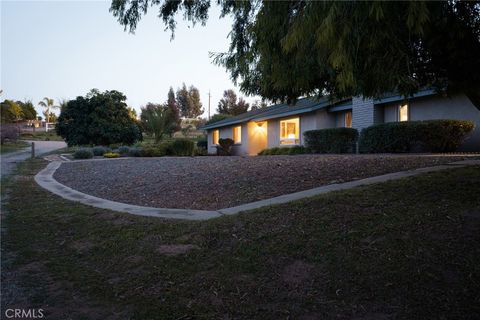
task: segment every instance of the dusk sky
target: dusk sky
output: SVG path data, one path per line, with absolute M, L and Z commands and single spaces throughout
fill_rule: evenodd
M 229 42 L 228 35 L 231 24 L 231 18 L 219 19 L 219 8 L 211 10 L 209 21 L 205 27 L 198 24 L 194 27 L 180 19 L 178 22 L 174 40 L 170 39 L 171 33 L 156 15 L 157 7 L 153 7 L 147 16 L 141 20 L 135 34 L 126 32 L 109 10 L 110 1 L 1 1 L 1 88 L 3 92 L 1 99 L 30 100 L 36 105 L 45 96 L 56 99 L 72 99 L 80 95 L 84 95 L 94 87 L 102 91 L 115 89 L 124 93 L 128 99 L 127 103 L 138 110 L 148 102 L 165 102 L 170 85 L 176 90 L 184 81 L 188 86 L 193 84 L 200 90 L 202 102 L 206 111 L 208 103 L 208 90 L 212 91 L 211 110 L 213 115 L 224 89 L 232 88 L 237 91 L 224 68 L 213 64 L 208 52 L 224 52 L 228 50 Z M 251 102 L 259 98 L 249 97 L 247 101 Z

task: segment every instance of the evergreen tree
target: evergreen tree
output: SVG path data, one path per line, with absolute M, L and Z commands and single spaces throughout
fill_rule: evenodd
M 176 99 L 178 106 L 180 107 L 181 115 L 186 118 L 197 118 L 203 113 L 202 104 L 200 100 L 200 95 L 198 89 L 192 85 L 187 90 L 187 86 L 183 83 L 182 87 L 177 90 L 177 94 Z
M 237 99 L 237 95 L 233 90 L 229 89 L 224 91 L 223 97 L 218 104 L 217 111 L 219 114 L 238 115 L 247 112 L 249 107 L 249 104 L 245 102 L 243 98 Z
M 169 124 L 168 133 L 171 137 L 175 132 L 180 131 L 181 127 L 180 110 L 179 110 L 177 102 L 174 91 L 172 87 L 171 86 L 168 93 L 167 106 L 167 107 L 169 111 L 169 116 L 170 118 L 168 122 Z
M 191 104 L 189 110 L 189 118 L 196 118 L 200 116 L 201 116 L 204 111 L 202 107 L 202 102 L 201 104 L 199 90 L 195 87 L 192 84 L 189 89 L 190 102 Z

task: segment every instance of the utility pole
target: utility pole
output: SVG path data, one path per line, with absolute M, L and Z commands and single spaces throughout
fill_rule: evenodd
M 209 96 L 208 105 L 208 120 L 210 120 L 210 104 L 211 96 L 210 91 L 209 89 L 208 98 Z

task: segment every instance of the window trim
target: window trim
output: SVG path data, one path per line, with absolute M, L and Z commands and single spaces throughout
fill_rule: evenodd
M 410 108 L 408 103 L 406 103 L 398 105 L 397 110 L 397 122 L 402 122 L 409 121 L 410 119 Z M 402 120 L 401 117 L 401 109 L 404 105 L 406 108 L 406 120 Z
M 217 146 L 220 138 L 219 132 L 219 129 L 214 129 L 216 130 L 212 130 L 212 145 L 216 146 L 216 144 Z M 217 140 L 216 142 L 214 141 Z
M 291 118 L 285 119 L 279 121 L 279 139 L 280 145 L 300 145 L 300 132 L 301 134 L 300 125 L 300 117 L 295 117 Z M 287 122 L 290 120 L 296 120 L 295 123 L 296 125 L 298 122 L 298 130 L 297 127 L 295 131 L 297 132 L 295 134 L 296 136 L 298 131 L 298 138 L 296 137 L 292 139 L 293 138 L 282 138 L 282 122 Z M 289 142 L 292 141 L 292 143 L 286 143 Z
M 353 116 L 352 111 L 348 111 L 344 113 L 344 127 L 347 128 L 352 128 L 353 120 Z M 348 127 L 347 122 L 347 114 L 351 115 L 350 116 L 350 124 Z
M 234 145 L 241 145 L 242 143 L 242 126 L 240 125 L 238 126 L 236 126 L 232 127 L 232 140 L 234 140 Z M 239 137 L 237 138 L 239 138 L 238 142 L 235 138 L 236 134 L 235 133 L 236 129 L 238 129 Z

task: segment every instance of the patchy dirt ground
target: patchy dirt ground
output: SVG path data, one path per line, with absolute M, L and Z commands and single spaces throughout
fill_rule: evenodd
M 219 209 L 330 184 L 344 182 L 387 173 L 442 164 L 465 159 L 466 156 L 419 155 L 299 155 L 295 156 L 229 157 L 212 157 L 176 158 L 172 157 L 154 158 L 133 158 L 108 161 L 82 161 L 63 164 L 54 175 L 55 179 L 68 186 L 88 194 L 111 200 L 137 205 L 170 208 L 183 208 L 212 210 Z

